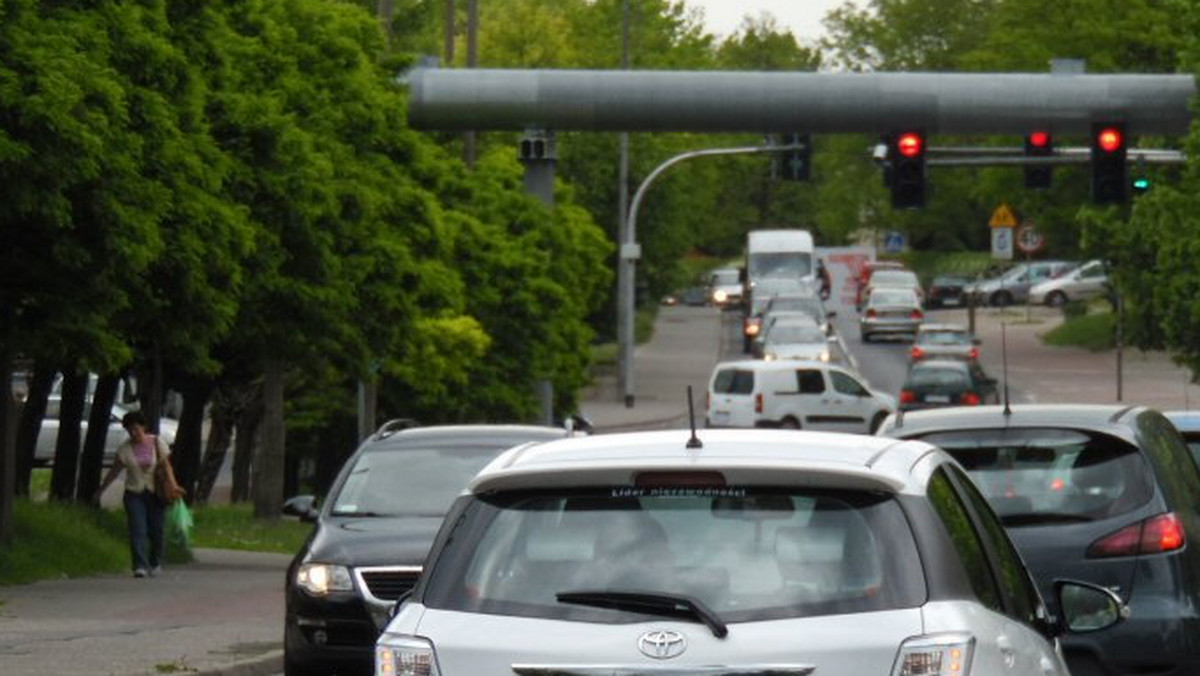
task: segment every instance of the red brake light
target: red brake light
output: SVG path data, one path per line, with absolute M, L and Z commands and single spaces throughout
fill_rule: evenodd
M 877 312 L 876 310 L 872 308 L 873 309 L 868 309 L 866 313 L 866 317 L 870 318 L 874 318 L 877 317 Z
M 924 351 L 918 346 L 913 346 L 910 351 L 911 358 L 915 361 L 923 359 L 925 355 Z
M 1118 151 L 1123 145 L 1124 141 L 1122 133 L 1120 129 L 1113 127 L 1105 127 L 1099 131 L 1096 137 L 1097 144 L 1102 151 L 1109 153 Z
M 1029 139 L 1030 145 L 1034 147 L 1041 148 L 1047 147 L 1050 143 L 1050 134 L 1043 131 L 1038 131 L 1030 134 Z
M 1178 550 L 1186 544 L 1186 537 L 1182 523 L 1174 513 L 1165 513 L 1127 527 L 1110 534 L 1094 542 L 1087 549 L 1087 558 L 1101 558 L 1161 553 Z
M 912 390 L 904 389 L 901 390 L 899 400 L 901 404 L 908 403 L 916 403 L 916 395 Z
M 764 401 L 762 392 L 755 395 L 755 412 L 761 414 L 764 410 Z
M 910 315 L 910 319 L 916 319 L 918 320 L 923 319 L 923 312 L 918 309 L 914 309 Z
M 978 394 L 971 392 L 967 392 L 962 395 L 960 399 L 961 404 L 967 406 L 976 406 L 980 404 L 981 400 Z
M 971 360 L 978 360 L 979 355 L 979 351 L 977 347 L 972 347 L 968 353 L 968 358 Z

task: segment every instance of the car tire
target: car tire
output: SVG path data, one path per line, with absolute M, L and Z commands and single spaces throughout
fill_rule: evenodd
M 1010 291 L 998 291 L 993 293 L 989 299 L 989 304 L 998 307 L 1005 307 L 1011 305 L 1014 299 Z
M 861 335 L 861 342 L 866 343 L 872 342 L 873 338 L 872 334 L 863 332 Z
M 284 659 L 283 670 L 284 676 L 320 676 L 321 672 L 302 665 L 291 659 L 285 654 Z
M 1063 307 L 1068 301 L 1066 294 L 1061 291 L 1053 291 L 1047 295 L 1045 302 L 1049 307 Z
M 801 426 L 798 420 L 792 416 L 785 416 L 780 423 L 780 428 L 784 429 L 797 430 L 801 429 Z
M 870 425 L 869 432 L 871 434 L 876 434 L 889 414 L 885 411 L 880 411 L 873 417 Z

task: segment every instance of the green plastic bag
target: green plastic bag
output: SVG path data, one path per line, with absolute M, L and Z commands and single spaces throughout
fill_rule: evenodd
M 190 533 L 193 526 L 193 517 L 184 499 L 177 499 L 168 507 L 167 520 L 167 533 L 169 542 L 185 551 L 190 550 Z

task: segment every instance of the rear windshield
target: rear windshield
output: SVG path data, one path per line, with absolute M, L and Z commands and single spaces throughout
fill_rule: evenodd
M 878 288 L 871 292 L 869 300 L 869 304 L 875 306 L 891 305 L 910 306 L 917 306 L 917 299 L 915 293 L 911 291 L 885 288 Z
M 713 385 L 713 392 L 720 394 L 752 394 L 754 385 L 754 372 L 746 369 L 721 369 L 716 375 Z
M 897 270 L 881 270 L 873 273 L 871 277 L 871 284 L 876 286 L 893 285 L 917 285 L 917 279 L 914 273 L 909 271 Z
M 918 334 L 918 344 L 932 345 L 955 346 L 964 346 L 973 344 L 970 334 L 962 331 L 923 331 Z
M 781 324 L 773 327 L 768 335 L 768 341 L 773 344 L 826 343 L 825 334 L 817 327 L 812 325 L 797 325 L 791 324 L 785 325 Z
M 910 371 L 905 387 L 914 388 L 959 388 L 967 386 L 968 382 L 966 371 L 962 369 L 946 368 L 915 368 Z
M 612 623 L 647 621 L 642 611 L 598 608 L 559 601 L 556 594 L 577 591 L 609 592 L 636 591 L 685 596 L 701 601 L 725 623 L 870 611 L 919 606 L 926 594 L 921 567 L 910 528 L 899 505 L 889 496 L 856 492 L 750 488 L 612 488 L 583 492 L 502 495 L 477 498 L 433 566 L 423 601 L 430 607 L 463 611 Z
M 1154 493 L 1150 470 L 1137 447 L 1114 437 L 1060 429 L 1005 429 L 944 432 L 925 436 L 921 439 L 946 449 L 965 467 L 1006 525 L 1014 526 L 1061 522 L 1084 522 L 1106 519 L 1133 511 L 1151 499 Z

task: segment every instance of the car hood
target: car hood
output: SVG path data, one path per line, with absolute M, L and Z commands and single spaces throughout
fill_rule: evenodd
M 324 517 L 317 527 L 306 554 L 306 560 L 356 566 L 391 565 L 422 565 L 443 520 L 443 516 L 411 516 L 403 517 Z

